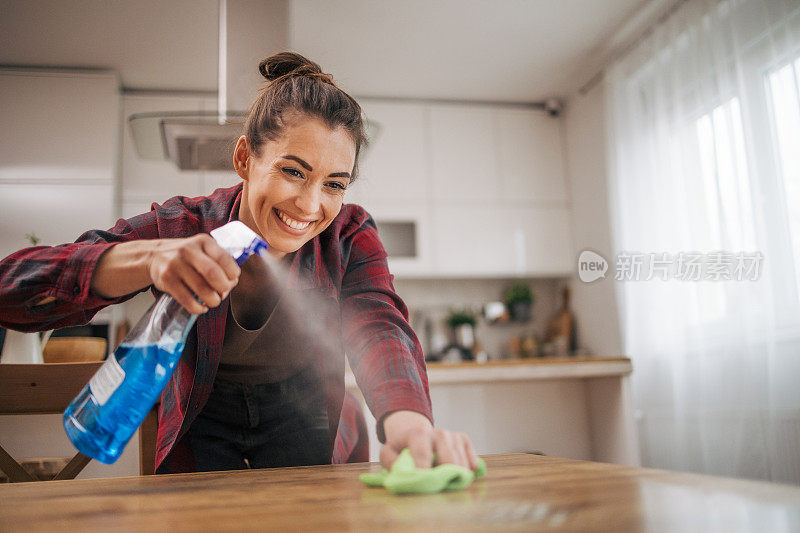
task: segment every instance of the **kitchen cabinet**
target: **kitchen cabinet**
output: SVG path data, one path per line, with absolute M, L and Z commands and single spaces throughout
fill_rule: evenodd
M 358 202 L 369 208 L 372 201 L 385 201 L 415 203 L 428 199 L 428 186 L 424 140 L 424 109 L 422 105 L 410 103 L 389 103 L 365 99 L 360 102 L 368 121 L 368 134 L 371 142 L 360 161 L 360 176 L 348 194 L 357 198 Z
M 364 99 L 363 106 L 367 117 L 377 125 L 378 132 L 362 163 L 362 182 L 353 184 L 346 201 L 364 205 L 380 224 L 381 220 L 412 223 L 420 253 L 416 258 L 391 258 L 390 265 L 397 276 L 423 277 L 563 276 L 572 271 L 572 257 L 569 206 L 565 176 L 563 142 L 559 121 L 529 107 L 504 105 L 395 102 Z
M 0 70 L 0 126 L 3 132 L 0 148 L 0 183 L 56 185 L 62 183 L 110 183 L 114 182 L 118 148 L 119 102 L 118 80 L 114 74 L 99 72 L 93 73 L 11 70 Z
M 492 125 L 492 110 L 489 106 L 444 104 L 428 106 L 428 122 L 430 142 L 431 173 L 429 177 L 431 181 L 434 200 L 438 202 L 456 202 L 460 201 L 491 202 L 499 199 L 499 189 L 495 138 Z
M 559 276 L 570 272 L 572 254 L 569 225 L 569 214 L 566 207 L 528 207 L 485 205 L 481 206 L 440 206 L 433 213 L 435 259 L 438 273 L 443 275 L 466 276 L 501 276 L 545 275 Z
M 66 72 L 15 69 L 0 71 L 0 127 L 3 131 L 0 146 L 0 257 L 30 245 L 24 235 L 34 232 L 45 246 L 74 241 L 81 234 L 91 228 L 109 228 L 114 222 L 120 131 L 120 105 L 119 84 L 115 74 L 103 72 Z M 54 457 L 74 455 L 75 449 L 66 437 L 60 415 L 0 416 L 0 434 L 8 451 L 16 457 Z M 81 477 L 135 475 L 138 456 L 136 444 L 128 447 L 120 460 L 112 467 L 93 462 L 81 473 Z M 114 331 L 113 310 L 95 317 L 94 321 L 110 323 L 109 331 Z
M 498 108 L 493 112 L 494 130 L 497 140 L 498 169 L 497 176 L 501 200 L 505 202 L 548 202 L 563 203 L 567 201 L 561 121 L 546 115 L 540 111 L 526 108 Z
M 114 74 L 102 72 L 64 72 L 11 69 L 0 71 L 0 121 L 3 141 L 0 145 L 0 209 L 3 214 L 3 223 L 0 227 L 0 257 L 29 245 L 24 236 L 34 232 L 47 245 L 69 242 L 88 229 L 109 227 L 113 223 L 119 131 L 119 97 L 118 80 Z

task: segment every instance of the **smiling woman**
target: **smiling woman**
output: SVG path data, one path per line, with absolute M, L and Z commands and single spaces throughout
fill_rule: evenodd
M 330 225 L 341 209 L 345 189 L 356 176 L 359 151 L 366 141 L 360 107 L 357 102 L 335 85 L 331 76 L 323 73 L 319 65 L 297 54 L 283 52 L 262 61 L 258 69 L 269 83 L 261 92 L 251 108 L 245 124 L 245 134 L 240 137 L 234 151 L 234 168 L 244 181 L 242 206 L 238 217 L 267 240 L 274 255 L 279 256 L 293 252 Z
M 260 155 L 256 155 L 244 135 L 240 137 L 234 152 L 234 167 L 243 180 L 243 200 L 239 213 L 239 219 L 265 238 L 270 245 L 270 252 L 279 257 L 294 251 L 327 228 L 339 213 L 355 162 L 356 147 L 349 133 L 342 126 L 332 130 L 320 119 L 296 113 L 290 118 L 284 119 L 286 123 L 281 137 L 263 146 Z
M 418 466 L 429 467 L 435 461 L 477 468 L 478 459 L 467 436 L 433 428 L 427 377 L 420 343 L 408 322 L 408 310 L 396 293 L 373 219 L 361 206 L 343 204 L 346 189 L 358 174 L 358 154 L 366 142 L 360 106 L 314 63 L 297 54 L 285 52 L 263 60 L 258 69 L 269 82 L 253 104 L 231 161 L 243 183 L 199 198 L 175 197 L 141 215 L 119 222 L 108 231 L 91 230 L 72 244 L 24 249 L 0 261 L 0 326 L 33 332 L 86 322 L 104 306 L 121 302 L 146 289 L 169 293 L 191 313 L 200 314 L 175 371 L 161 396 L 156 462 L 157 473 L 318 464 L 345 461 L 348 451 L 339 433 L 344 393 L 345 352 L 377 424 L 382 460 L 388 468 L 401 451 L 408 447 Z M 277 276 L 276 263 L 246 261 L 240 268 L 207 233 L 237 218 L 267 240 L 271 254 L 288 266 L 288 277 Z M 290 304 L 301 296 L 314 303 L 299 310 Z

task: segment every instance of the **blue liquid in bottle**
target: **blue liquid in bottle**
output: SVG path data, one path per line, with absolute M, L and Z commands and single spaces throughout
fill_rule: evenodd
M 63 421 L 67 435 L 81 453 L 107 464 L 115 462 L 132 436 L 154 405 L 173 373 L 184 348 L 187 336 L 198 316 L 191 314 L 169 295 L 163 294 L 152 306 L 65 411 Z M 240 221 L 233 221 L 211 232 L 212 237 L 241 265 L 252 253 L 265 254 L 269 245 Z
M 124 341 L 68 407 L 63 416 L 64 426 L 69 438 L 81 453 L 107 464 L 116 462 L 130 439 L 154 405 L 175 369 L 184 347 L 186 337 L 197 316 L 191 315 L 169 296 L 163 295 L 148 312 L 146 324 L 151 328 L 143 327 L 154 342 L 144 342 L 131 331 L 132 342 Z M 162 317 L 168 324 L 159 339 L 152 339 L 152 335 L 158 327 L 158 313 L 163 313 Z

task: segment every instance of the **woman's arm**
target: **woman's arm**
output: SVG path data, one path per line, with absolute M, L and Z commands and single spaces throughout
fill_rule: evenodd
M 101 257 L 97 264 L 91 279 L 91 289 L 95 295 L 105 299 L 113 299 L 143 290 L 152 284 L 147 267 L 152 256 L 155 240 L 140 240 L 121 243 L 107 250 Z
M 21 250 L 0 261 L 0 326 L 21 331 L 36 331 L 87 323 L 102 307 L 123 301 L 152 285 L 161 291 L 170 293 L 192 313 L 201 313 L 208 309 L 196 301 L 193 294 L 197 294 L 208 306 L 216 306 L 237 282 L 239 269 L 231 257 L 206 233 L 187 238 L 160 239 L 156 210 L 127 220 L 122 219 L 109 231 L 93 230 L 85 233 L 74 243 L 51 247 L 43 246 Z
M 467 435 L 433 428 L 429 391 L 424 359 L 420 344 L 408 321 L 408 310 L 394 289 L 387 265 L 386 253 L 378 237 L 374 222 L 369 216 L 353 235 L 341 293 L 342 321 L 348 355 L 353 372 L 369 406 L 377 421 L 378 438 L 385 444 L 381 450 L 381 461 L 388 469 L 403 448 L 409 448 L 418 467 L 431 467 L 435 453 L 437 463 L 452 463 L 475 469 L 479 461 Z
M 76 242 L 55 246 L 42 246 L 27 248 L 10 255 L 0 261 L 0 326 L 21 331 L 37 331 L 87 323 L 102 307 L 123 301 L 134 294 L 118 298 L 105 298 L 94 293 L 90 286 L 92 275 L 100 258 L 118 243 L 141 238 L 134 221 L 148 219 L 149 214 L 129 220 L 121 220 L 109 231 L 92 230 L 81 235 Z M 155 225 L 141 224 L 145 228 Z
M 407 308 L 395 291 L 389 274 L 385 250 L 381 244 L 373 221 L 369 217 L 351 238 L 350 252 L 342 282 L 340 300 L 344 341 L 350 365 L 366 401 L 377 421 L 378 439 L 384 443 L 384 417 L 395 411 L 411 411 L 421 414 L 432 423 L 432 414 L 424 359 L 419 342 L 408 321 Z
M 193 314 L 205 313 L 209 307 L 217 307 L 239 280 L 240 269 L 231 256 L 206 233 L 187 238 L 145 240 L 122 243 L 108 250 L 99 260 L 91 282 L 93 292 L 103 298 L 117 298 L 141 290 L 151 285 L 163 292 L 169 293 L 183 306 Z M 198 302 L 195 295 L 203 302 Z

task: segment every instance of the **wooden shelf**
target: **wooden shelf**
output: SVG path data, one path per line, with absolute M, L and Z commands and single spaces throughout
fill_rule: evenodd
M 490 383 L 488 382 L 594 378 L 599 377 L 622 376 L 632 373 L 632 365 L 630 359 L 625 357 L 586 357 L 582 358 L 542 358 L 495 361 L 484 363 L 469 362 L 455 363 L 427 363 L 427 369 L 429 384 Z M 353 374 L 348 371 L 345 378 L 347 388 L 357 388 Z
M 500 367 L 527 366 L 534 365 L 569 364 L 580 364 L 589 362 L 593 363 L 598 362 L 630 362 L 629 358 L 620 356 L 618 357 L 557 357 L 527 358 L 500 360 L 495 360 L 482 363 L 471 361 L 456 363 L 431 362 L 427 363 L 428 370 L 441 369 L 479 368 Z

